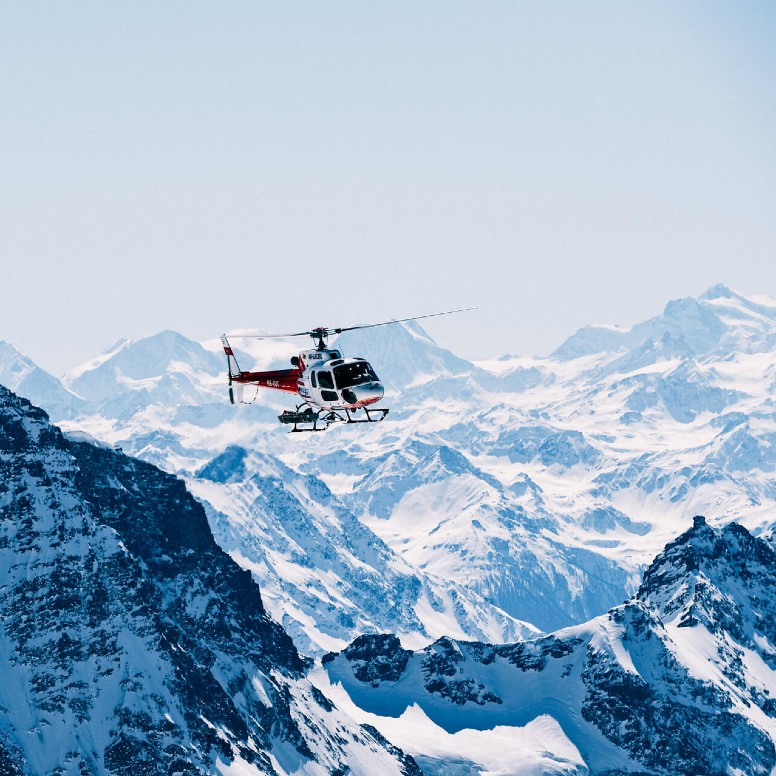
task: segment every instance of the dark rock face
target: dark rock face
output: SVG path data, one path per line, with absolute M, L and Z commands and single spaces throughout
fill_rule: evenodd
M 346 768 L 348 746 L 369 750 L 395 774 L 410 766 L 342 715 L 302 677 L 305 663 L 282 628 L 268 617 L 250 573 L 239 568 L 214 542 L 203 510 L 177 478 L 114 451 L 65 439 L 42 411 L 0 388 L 0 672 L 9 704 L 0 708 L 0 773 L 130 773 L 134 774 L 213 773 L 216 761 L 243 760 L 262 772 L 275 773 L 280 760 L 269 754 L 278 747 L 295 762 L 318 761 L 324 769 Z
M 424 678 L 424 687 L 428 693 L 436 694 L 459 706 L 472 703 L 482 706 L 489 703 L 502 704 L 501 698 L 493 692 L 489 691 L 483 684 L 465 675 L 461 678 L 459 674 L 464 673 L 461 669 L 461 665 L 466 659 L 460 648 L 454 640 L 444 637 L 436 642 L 427 650 L 421 666 Z
M 433 721 L 451 731 L 467 728 L 488 729 L 497 724 L 523 725 L 543 713 L 555 717 L 593 774 L 723 775 L 729 773 L 770 774 L 776 765 L 776 748 L 770 731 L 776 715 L 776 699 L 771 696 L 776 660 L 776 552 L 736 523 L 714 530 L 699 516 L 691 529 L 667 546 L 646 572 L 635 598 L 590 623 L 523 643 L 495 645 L 441 639 L 420 652 L 408 653 L 382 637 L 362 637 L 357 647 L 328 657 L 327 670 L 367 710 L 394 715 L 416 702 Z M 394 683 L 393 704 L 386 705 L 382 676 Z
M 390 634 L 360 636 L 345 651 L 355 674 L 360 681 L 378 686 L 384 681 L 397 681 L 402 674 L 412 652 L 403 649 L 398 638 Z M 330 653 L 321 659 L 324 664 L 333 659 L 335 653 Z
M 588 650 L 582 679 L 587 691 L 581 712 L 584 718 L 603 732 L 606 738 L 625 750 L 652 772 L 664 774 L 727 774 L 730 766 L 748 774 L 769 774 L 776 761 L 776 751 L 770 738 L 749 720 L 733 710 L 733 699 L 719 687 L 696 678 L 659 636 L 662 625 L 651 613 L 637 605 L 629 605 L 610 614 L 623 629 L 622 644 L 631 656 L 638 673 L 629 672 L 609 651 Z

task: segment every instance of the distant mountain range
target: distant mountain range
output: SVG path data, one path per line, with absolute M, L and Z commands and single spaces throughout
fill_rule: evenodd
M 65 431 L 93 437 L 185 477 L 205 505 L 217 539 L 261 583 L 271 614 L 286 625 L 305 653 L 318 654 L 341 647 L 364 632 L 383 632 L 391 623 L 408 644 L 420 646 L 443 635 L 502 641 L 570 625 L 604 612 L 634 592 L 643 566 L 699 512 L 715 525 L 737 518 L 757 535 L 770 536 L 774 527 L 776 448 L 776 300 L 750 299 L 719 285 L 698 298 L 671 301 L 661 315 L 627 330 L 593 326 L 573 334 L 550 358 L 506 357 L 498 361 L 470 363 L 437 346 L 415 322 L 346 333 L 338 341 L 344 352 L 368 357 L 387 386 L 388 419 L 373 427 L 333 427 L 322 435 L 288 435 L 275 418 L 289 398 L 266 390 L 245 396 L 251 405 L 232 407 L 225 398 L 225 362 L 218 340 L 199 344 L 169 330 L 137 342 L 122 341 L 58 381 L 4 344 L 0 349 L 0 379 L 47 409 Z M 281 366 L 298 343 L 242 341 L 249 350 L 237 352 L 243 365 Z
M 725 773 L 765 773 L 773 751 L 772 638 L 765 624 L 772 558 L 766 551 L 776 525 L 776 408 L 776 300 L 747 298 L 721 285 L 698 298 L 670 301 L 662 315 L 631 328 L 591 327 L 578 331 L 548 358 L 514 357 L 472 364 L 439 347 L 415 323 L 342 334 L 343 351 L 368 358 L 387 386 L 388 419 L 372 426 L 333 426 L 323 434 L 288 434 L 275 418 L 289 398 L 264 391 L 250 405 L 231 407 L 226 396 L 225 360 L 217 340 L 197 344 L 174 332 L 122 342 L 58 380 L 0 342 L 0 381 L 47 410 L 66 436 L 8 395 L 10 440 L 30 437 L 19 449 L 8 447 L 4 509 L 24 509 L 60 527 L 8 546 L 7 573 L 14 577 L 20 551 L 35 565 L 72 547 L 80 529 L 100 551 L 84 566 L 84 548 L 64 564 L 76 584 L 76 566 L 89 569 L 125 552 L 146 606 L 126 597 L 124 619 L 159 611 L 193 640 L 185 653 L 230 654 L 230 668 L 209 670 L 229 697 L 251 672 L 292 677 L 266 693 L 287 693 L 300 734 L 278 739 L 251 733 L 262 766 L 286 772 L 267 752 L 286 751 L 289 739 L 312 770 L 385 758 L 391 769 L 416 767 L 395 747 L 405 741 L 427 773 L 471 773 L 511 741 L 526 764 L 507 773 Z M 217 569 L 243 568 L 261 587 L 260 603 L 251 605 L 261 629 L 240 620 L 237 652 L 197 628 L 218 578 L 186 576 L 199 551 L 175 528 L 171 551 L 133 545 L 123 531 L 159 532 L 149 521 L 180 506 L 195 517 L 196 534 Z M 391 675 L 400 677 L 385 651 L 412 666 L 441 665 L 439 682 L 450 684 L 451 654 L 466 653 L 454 692 L 402 678 L 408 694 L 395 693 L 388 711 L 370 706 L 374 694 L 354 683 L 332 684 L 332 668 L 357 659 Z M 702 761 L 709 770 L 691 771 L 693 753 L 664 760 L 646 744 L 660 725 L 689 725 L 688 707 L 710 715 L 699 729 L 725 741 Z M 736 541 L 759 558 L 756 572 L 735 561 L 735 592 L 722 579 L 698 582 L 695 566 L 653 558 L 687 543 L 701 564 L 701 541 L 732 559 Z M 24 668 L 17 687 L 70 687 L 55 707 L 72 715 L 51 728 L 51 745 L 85 749 L 71 734 L 84 679 L 45 670 L 43 680 Z M 320 750 L 300 744 L 317 725 L 334 724 L 305 677 L 308 664 L 306 656 L 342 653 L 312 674 L 316 685 L 369 729 L 345 720 L 341 743 L 324 737 Z M 216 760 L 201 724 L 170 712 L 177 730 L 169 740 L 208 771 Z M 424 692 L 466 709 L 504 707 L 493 732 L 468 711 L 460 730 L 428 711 Z M 203 712 L 236 757 L 251 762 L 243 732 L 249 693 L 234 700 L 228 730 Z M 294 353 L 294 344 L 262 342 L 237 353 L 243 366 L 278 367 Z M 3 730 L 10 763 L 32 729 L 46 742 L 50 724 L 11 716 Z M 660 595 L 692 601 L 705 590 L 716 608 L 704 620 L 698 603 L 675 624 Z M 143 620 L 141 653 L 162 644 L 161 672 L 178 671 L 175 651 Z M 133 672 L 137 652 L 95 618 Z M 151 695 L 169 699 L 153 681 L 137 701 L 139 712 L 154 718 Z M 204 510 L 168 477 L 128 457 L 128 453 L 183 479 Z M 3 592 L 17 616 L 32 599 L 16 586 Z M 246 653 L 253 639 L 269 645 L 272 666 Z M 536 704 L 518 707 L 499 690 L 501 681 Z M 18 475 L 40 446 L 48 451 L 21 480 Z M 203 703 L 179 689 L 173 693 L 180 708 Z M 167 588 L 164 555 L 172 558 L 178 581 Z M 91 516 L 81 528 L 64 528 L 73 513 Z M 765 586 L 755 597 L 728 599 L 761 582 Z M 637 723 L 622 710 L 645 701 Z M 195 658 L 195 667 L 220 665 L 215 657 Z M 745 634 L 735 629 L 740 616 L 755 624 Z M 554 706 L 546 697 L 554 686 L 564 701 Z M 512 658 L 528 661 L 516 681 Z M 126 735 L 146 741 L 139 722 Z M 45 694 L 29 696 L 37 709 L 48 702 Z M 109 730 L 113 711 L 98 707 Z M 42 587 L 41 601 L 59 593 Z M 12 510 L 7 529 L 22 518 Z M 36 574 L 51 577 L 51 563 Z

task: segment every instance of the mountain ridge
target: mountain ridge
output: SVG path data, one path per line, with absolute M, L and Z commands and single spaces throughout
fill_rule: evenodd
M 605 326 L 584 326 L 552 352 L 551 357 L 565 360 L 591 355 L 598 352 L 610 352 L 637 347 L 647 342 L 660 343 L 667 352 L 673 351 L 686 356 L 710 353 L 721 344 L 729 329 L 726 318 L 737 319 L 737 323 L 746 323 L 750 337 L 755 332 L 760 335 L 756 341 L 759 346 L 769 342 L 763 335 L 762 319 L 767 320 L 766 327 L 771 329 L 776 317 L 776 300 L 767 300 L 773 303 L 756 302 L 722 284 L 716 284 L 697 298 L 687 297 L 669 301 L 660 315 L 628 328 Z

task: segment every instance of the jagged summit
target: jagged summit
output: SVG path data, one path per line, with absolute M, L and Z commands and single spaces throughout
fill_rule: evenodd
M 710 527 L 704 516 L 696 515 L 693 519 L 693 526 L 668 545 L 647 569 L 638 596 L 646 600 L 651 591 L 666 590 L 680 580 L 685 582 L 689 576 L 705 576 L 726 587 L 733 579 L 736 583 L 736 590 L 740 591 L 740 581 L 755 581 L 759 585 L 772 585 L 776 579 L 776 554 L 767 542 L 756 538 L 743 526 L 734 522 L 719 528 Z
M 696 516 L 692 527 L 667 546 L 646 571 L 636 598 L 655 611 L 662 621 L 686 627 L 702 624 L 711 632 L 722 629 L 735 638 L 738 644 L 759 653 L 764 660 L 776 666 L 776 656 L 771 645 L 776 645 L 776 553 L 766 541 L 756 538 L 740 524 L 731 523 L 721 528 L 710 527 L 703 516 Z

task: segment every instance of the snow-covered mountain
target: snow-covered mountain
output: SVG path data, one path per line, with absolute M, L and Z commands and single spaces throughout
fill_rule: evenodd
M 671 301 L 661 315 L 628 330 L 594 326 L 576 333 L 549 358 L 513 357 L 471 364 L 438 347 L 415 323 L 344 333 L 339 343 L 348 354 L 368 356 L 388 388 L 385 402 L 392 412 L 376 426 L 331 427 L 325 434 L 287 434 L 274 417 L 290 400 L 265 390 L 251 404 L 231 407 L 226 400 L 224 358 L 217 339 L 200 345 L 171 332 L 119 345 L 69 374 L 64 383 L 83 403 L 74 418 L 41 399 L 66 430 L 83 432 L 185 477 L 204 504 L 219 543 L 262 584 L 268 607 L 310 655 L 341 648 L 363 632 L 381 632 L 401 608 L 395 627 L 407 646 L 418 646 L 442 635 L 498 642 L 523 637 L 534 626 L 547 632 L 603 613 L 635 592 L 642 569 L 694 513 L 705 513 L 713 526 L 738 519 L 756 535 L 771 536 L 776 526 L 776 407 L 776 300 L 747 298 L 719 285 L 699 298 Z M 296 344 L 241 340 L 239 356 L 243 368 L 283 365 Z
M 0 340 L 0 384 L 37 404 L 47 406 L 51 412 L 61 419 L 74 417 L 82 411 L 84 403 L 81 398 L 70 391 L 56 378 L 38 366 L 8 343 Z
M 339 337 L 336 345 L 346 353 L 365 353 L 379 375 L 384 379 L 390 391 L 395 395 L 413 386 L 425 385 L 438 379 L 458 376 L 469 377 L 474 373 L 478 374 L 479 370 L 470 363 L 436 344 L 416 321 L 399 325 L 385 326 L 346 332 Z
M 273 774 L 374 773 L 419 774 L 415 763 L 379 736 L 352 722 L 305 679 L 305 662 L 284 630 L 267 615 L 256 583 L 215 544 L 202 506 L 190 496 L 181 480 L 113 450 L 66 439 L 41 410 L 0 387 L 0 772 L 19 776 L 103 774 Z
M 546 358 L 516 357 L 472 364 L 437 346 L 416 324 L 347 333 L 338 342 L 347 353 L 368 357 L 387 386 L 388 419 L 372 426 L 334 426 L 321 434 L 289 434 L 274 417 L 290 400 L 271 391 L 246 395 L 247 406 L 227 404 L 223 354 L 217 340 L 197 344 L 172 331 L 115 346 L 58 381 L 8 346 L 0 347 L 0 380 L 37 399 L 70 436 L 66 440 L 40 416 L 4 397 L 7 417 L 1 430 L 4 579 L 4 656 L 11 680 L 0 689 L 0 768 L 20 761 L 35 733 L 40 769 L 77 751 L 62 767 L 73 773 L 92 757 L 158 758 L 175 751 L 207 772 L 220 760 L 278 770 L 353 767 L 367 773 L 413 766 L 385 740 L 414 751 L 427 772 L 468 773 L 475 767 L 516 773 L 767 773 L 774 768 L 774 664 L 772 543 L 776 526 L 776 300 L 753 299 L 719 285 L 697 299 L 674 300 L 659 315 L 630 329 L 588 326 Z M 243 340 L 237 354 L 244 369 L 287 365 L 294 344 Z M 313 678 L 340 707 L 338 712 L 302 676 L 305 664 L 276 621 L 308 656 L 343 651 Z M 183 478 L 201 506 L 192 501 L 178 481 L 126 456 L 114 446 Z M 90 661 L 69 642 L 77 634 L 102 657 Z M 78 589 L 90 620 L 81 622 L 69 589 Z M 244 590 L 256 591 L 246 572 L 261 586 L 262 597 L 245 606 Z M 696 513 L 708 516 L 677 540 Z M 167 514 L 161 534 L 148 520 Z M 246 657 L 245 647 L 252 640 L 265 646 Z M 195 719 L 180 710 L 200 708 Z
M 408 643 L 423 644 L 446 633 L 473 634 L 487 639 L 507 633 L 522 637 L 537 631 L 468 588 L 464 583 L 423 575 L 386 544 L 370 527 L 362 523 L 318 475 L 297 473 L 277 459 L 231 446 L 189 480 L 193 492 L 208 508 L 215 539 L 244 567 L 250 569 L 261 585 L 269 609 L 308 655 L 344 645 L 349 634 L 390 630 L 403 636 Z
M 326 655 L 317 681 L 344 708 L 417 756 L 425 774 L 482 771 L 516 774 L 648 773 L 669 776 L 687 775 L 770 774 L 776 769 L 776 552 L 735 522 L 714 530 L 699 516 L 692 527 L 668 546 L 647 569 L 637 593 L 626 603 L 587 623 L 529 641 L 497 645 L 442 639 L 418 652 L 406 651 L 392 634 L 362 636 L 341 653 Z
M 749 298 L 719 283 L 697 298 L 684 298 L 669 302 L 661 315 L 627 329 L 605 326 L 594 326 L 583 328 L 563 343 L 552 355 L 558 359 L 567 360 L 602 352 L 632 351 L 650 344 L 655 354 L 670 357 L 695 357 L 714 354 L 723 356 L 735 351 L 751 353 L 772 351 L 774 344 L 774 324 L 776 320 L 776 304 L 772 298 Z

